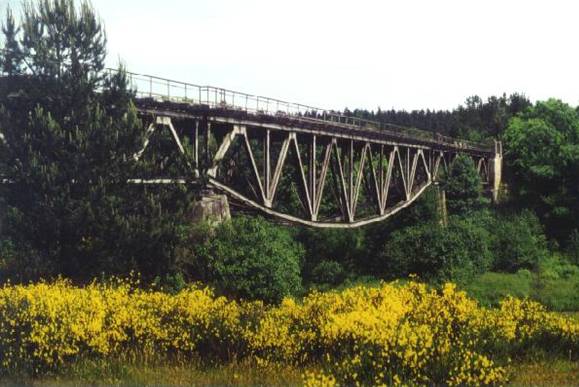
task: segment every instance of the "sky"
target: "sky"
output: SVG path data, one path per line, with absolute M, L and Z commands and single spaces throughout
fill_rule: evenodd
M 377 109 L 453 109 L 471 95 L 487 96 L 522 92 L 534 101 L 555 96 L 575 106 L 579 104 L 579 2 L 572 0 L 521 1 L 515 0 L 382 0 L 318 1 L 312 0 L 91 0 L 106 27 L 108 42 L 108 65 L 115 68 L 121 60 L 130 71 L 199 84 L 216 86 L 331 109 L 356 108 Z M 19 0 L 0 0 L 0 13 L 9 2 L 15 8 Z

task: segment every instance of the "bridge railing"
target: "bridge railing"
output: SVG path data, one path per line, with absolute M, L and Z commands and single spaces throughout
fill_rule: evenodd
M 135 90 L 138 97 L 198 105 L 205 105 L 211 108 L 222 108 L 240 110 L 250 113 L 257 114 L 298 117 L 304 120 L 324 121 L 336 125 L 390 133 L 395 136 L 413 140 L 417 139 L 432 142 L 442 143 L 465 149 L 493 151 L 493 144 L 485 144 L 462 140 L 427 131 L 364 119 L 345 115 L 335 111 L 287 101 L 220 88 L 193 84 L 155 76 L 126 72 L 131 88 Z M 111 73 L 119 70 L 107 69 Z

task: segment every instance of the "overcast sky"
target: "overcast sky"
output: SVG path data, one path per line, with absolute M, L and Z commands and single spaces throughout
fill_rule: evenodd
M 115 66 L 120 59 L 132 71 L 200 84 L 206 84 L 328 108 L 407 109 L 424 108 L 452 108 L 463 102 L 467 96 L 477 94 L 483 97 L 521 91 L 533 100 L 558 97 L 574 105 L 579 104 L 579 2 L 558 0 L 536 1 L 498 0 L 381 0 L 320 1 L 310 0 L 92 0 L 93 5 L 106 25 L 109 47 L 109 66 Z M 0 0 L 0 6 L 19 4 L 14 0 Z

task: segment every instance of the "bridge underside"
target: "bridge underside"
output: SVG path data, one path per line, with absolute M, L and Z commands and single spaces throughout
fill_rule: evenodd
M 228 109 L 154 102 L 150 100 L 140 100 L 137 107 L 148 126 L 148 138 L 142 151 L 135 158 L 146 157 L 151 147 L 160 146 L 163 136 L 169 145 L 165 146 L 166 160 L 180 159 L 181 171 L 170 174 L 161 168 L 156 176 L 140 176 L 137 180 L 143 182 L 201 184 L 225 193 L 235 202 L 283 220 L 316 227 L 337 228 L 355 227 L 383 220 L 408 206 L 418 198 L 428 186 L 438 181 L 449 168 L 458 153 L 464 153 L 472 157 L 484 183 L 495 187 L 497 178 L 496 171 L 501 159 L 499 151 L 473 147 L 461 142 L 441 141 L 437 136 L 417 138 L 369 127 L 362 128 L 319 120 L 308 116 L 292 117 L 243 112 Z

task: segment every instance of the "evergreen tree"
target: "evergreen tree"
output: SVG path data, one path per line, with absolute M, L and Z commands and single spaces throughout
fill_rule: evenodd
M 442 185 L 442 189 L 446 191 L 449 213 L 457 215 L 467 215 L 473 211 L 481 208 L 486 201 L 482 196 L 482 182 L 471 157 L 467 155 L 458 155 L 454 161 L 446 178 Z
M 3 49 L 0 53 L 0 58 L 2 65 L 0 68 L 1 72 L 10 76 L 19 74 L 23 71 L 21 67 L 22 61 L 22 55 L 19 44 L 17 40 L 17 36 L 19 33 L 20 29 L 16 27 L 15 21 L 11 10 L 9 7 L 6 12 L 6 19 L 2 27 L 2 34 L 4 35 L 5 43 Z
M 19 38 L 19 56 L 2 57 L 2 67 L 6 76 L 0 79 L 0 127 L 5 139 L 0 145 L 2 175 L 9 177 L 12 183 L 1 186 L 1 195 L 7 209 L 4 232 L 28 258 L 35 257 L 53 272 L 79 278 L 88 278 L 102 271 L 122 273 L 132 268 L 153 274 L 167 269 L 176 235 L 175 229 L 179 216 L 172 218 L 169 210 L 182 208 L 183 189 L 175 188 L 168 191 L 126 186 L 138 166 L 131 157 L 142 146 L 144 131 L 133 104 L 126 76 L 122 70 L 111 76 L 103 76 L 106 42 L 105 33 L 95 13 L 88 3 L 83 1 L 77 9 L 73 0 L 50 0 L 26 5 L 21 22 Z M 18 30 L 8 21 L 4 29 L 6 48 L 15 37 Z M 5 69 L 25 69 L 22 73 Z M 163 206 L 168 202 L 173 203 L 169 208 Z

